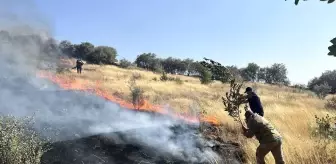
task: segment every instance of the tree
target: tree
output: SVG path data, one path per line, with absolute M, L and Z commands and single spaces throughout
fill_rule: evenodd
M 90 53 L 86 56 L 86 60 L 90 63 L 97 64 L 113 64 L 118 61 L 117 60 L 116 58 L 117 56 L 117 52 L 114 48 L 107 46 L 99 46 L 95 48 L 94 47 L 94 51 Z
M 332 45 L 328 47 L 329 51 L 328 55 L 331 56 L 332 56 L 336 57 L 336 38 L 334 38 L 330 41 L 332 44 Z
M 206 68 L 212 73 L 212 79 L 214 80 L 218 80 L 222 82 L 223 83 L 228 82 L 232 77 L 232 76 L 227 68 L 223 66 L 219 63 L 215 61 L 210 59 L 204 58 L 204 61 L 200 62 L 200 64 L 201 64 Z
M 270 67 L 266 67 L 265 74 L 265 82 L 269 84 L 283 84 L 287 85 L 289 82 L 288 78 L 287 77 L 287 69 L 285 65 L 281 63 L 275 63 Z
M 319 0 L 322 1 L 327 1 L 328 4 L 332 3 L 336 0 Z M 294 3 L 296 5 L 298 5 L 299 1 L 300 0 L 295 0 Z M 306 1 L 308 0 L 304 0 L 302 1 Z M 288 0 L 284 0 L 286 1 Z
M 149 70 L 150 70 L 151 67 L 153 67 L 153 63 L 155 62 L 156 58 L 156 54 L 152 53 L 144 53 L 140 55 L 136 58 L 135 62 L 137 66 L 138 67 L 143 68 Z
M 257 78 L 258 82 L 265 81 L 266 81 L 266 68 L 260 68 L 257 74 Z
M 74 57 L 75 56 L 75 52 L 76 50 L 75 45 L 73 45 L 70 41 L 64 40 L 59 43 L 59 48 L 62 53 L 70 57 Z
M 258 72 L 260 68 L 256 63 L 248 63 L 248 66 L 242 70 L 241 75 L 242 73 L 242 76 L 245 80 L 255 82 L 257 79 Z
M 182 60 L 170 57 L 166 58 L 168 59 L 163 59 L 161 62 L 162 66 L 165 71 L 165 72 L 173 74 L 177 73 L 182 74 L 184 74 L 185 73 L 187 68 L 187 64 L 182 61 Z
M 158 73 L 162 73 L 164 71 L 163 67 L 161 63 L 162 63 L 162 59 L 158 58 L 154 58 L 156 59 L 151 60 L 149 69 L 154 72 Z
M 325 83 L 319 85 L 315 85 L 313 88 L 313 92 L 315 92 L 318 96 L 318 97 L 322 99 L 326 97 L 331 91 L 331 86 L 329 86 L 327 82 L 323 82 Z
M 309 84 L 307 85 L 310 90 L 313 90 L 315 85 L 320 85 L 326 83 L 330 86 L 331 86 L 331 93 L 336 93 L 336 70 L 331 71 L 330 70 L 323 72 L 320 77 L 315 77 L 307 83 Z
M 193 59 L 188 58 L 186 59 L 185 59 L 182 61 L 185 65 L 186 66 L 187 76 L 191 76 L 189 75 L 195 73 L 196 70 L 194 66 L 195 66 L 194 61 Z
M 47 40 L 40 44 L 42 49 L 42 52 L 48 56 L 52 56 L 59 55 L 59 50 L 58 45 L 56 40 L 52 38 L 48 38 Z
M 232 76 L 234 79 L 242 80 L 241 71 L 243 71 L 236 66 L 232 66 L 234 65 L 230 66 L 226 66 L 226 68 L 227 68 L 229 72 Z
M 82 42 L 81 44 L 77 45 L 75 45 L 75 52 L 74 57 L 79 58 L 86 59 L 86 57 L 94 51 L 95 51 L 95 49 L 94 45 L 88 42 Z
M 119 62 L 119 66 L 122 68 L 128 68 L 133 64 L 131 62 L 125 59 L 121 59 Z

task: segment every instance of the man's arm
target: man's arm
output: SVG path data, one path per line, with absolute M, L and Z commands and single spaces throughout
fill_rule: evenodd
M 248 103 L 248 97 L 249 96 L 245 95 L 242 97 L 244 98 L 244 102 L 242 103 Z
M 250 130 L 249 129 L 244 127 L 243 125 L 242 127 L 244 136 L 246 136 L 248 138 L 252 138 L 254 135 L 254 133 Z

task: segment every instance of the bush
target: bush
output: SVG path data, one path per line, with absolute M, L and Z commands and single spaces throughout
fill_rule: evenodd
M 42 147 L 46 142 L 40 139 L 36 132 L 30 129 L 30 124 L 29 120 L 21 119 L 17 119 L 13 117 L 5 116 L 0 116 L 0 164 L 39 164 L 42 154 L 47 150 Z
M 129 82 L 129 90 L 130 88 L 132 102 L 135 109 L 139 109 L 142 104 L 142 103 L 144 99 L 144 90 L 140 87 L 136 85 L 136 78 L 132 77 L 131 78 Z
M 336 121 L 336 117 L 330 117 L 329 115 L 325 115 L 327 116 L 320 118 L 316 116 L 315 117 L 317 126 L 314 130 L 313 132 L 313 136 L 318 137 L 322 139 L 336 139 L 336 131 L 335 127 L 333 127 L 334 122 Z
M 331 93 L 336 93 L 336 70 L 332 70 L 334 71 L 326 71 L 321 74 L 320 77 L 316 77 L 309 81 L 308 86 L 307 86 L 310 90 L 314 90 L 313 89 L 315 85 L 320 85 L 324 83 L 328 83 L 329 86 L 331 86 Z
M 131 79 L 134 80 L 138 80 L 142 78 L 142 75 L 139 73 L 135 72 L 134 74 L 133 72 Z
M 164 72 L 163 72 L 160 78 L 161 81 L 168 81 L 169 78 L 168 77 L 166 73 Z
M 331 86 L 327 85 L 329 84 L 325 82 L 325 83 L 319 85 L 315 85 L 313 89 L 313 92 L 315 92 L 319 98 L 323 99 L 324 98 L 331 92 Z
M 175 79 L 176 84 L 181 85 L 183 84 L 183 81 L 179 78 L 178 77 L 176 78 Z
M 131 62 L 125 59 L 121 59 L 119 62 L 119 66 L 122 68 L 128 68 L 133 64 Z
M 69 68 L 63 68 L 60 67 L 56 68 L 56 73 L 60 74 L 67 73 L 71 72 Z
M 212 75 L 210 71 L 205 70 L 203 71 L 202 71 L 200 76 L 200 80 L 202 84 L 208 84 L 212 82 Z
M 106 46 L 99 46 L 94 48 L 94 51 L 88 54 L 87 54 L 86 58 L 87 62 L 94 64 L 113 64 L 118 61 L 117 60 L 116 58 L 117 54 L 116 50 L 114 48 Z
M 327 102 L 325 104 L 325 108 L 327 109 L 336 110 L 336 98 L 334 95 L 331 99 L 327 100 Z

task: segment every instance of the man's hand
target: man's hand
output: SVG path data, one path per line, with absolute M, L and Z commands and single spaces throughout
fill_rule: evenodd
M 246 136 L 248 138 L 252 138 L 254 135 L 250 130 L 243 126 L 242 127 L 244 136 Z
M 242 128 L 244 132 L 248 130 L 247 128 L 242 125 Z

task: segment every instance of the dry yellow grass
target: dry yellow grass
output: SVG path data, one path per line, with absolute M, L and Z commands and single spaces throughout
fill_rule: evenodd
M 154 104 L 158 104 L 169 105 L 177 111 L 189 111 L 191 105 L 197 104 L 201 110 L 206 111 L 208 115 L 215 116 L 225 125 L 227 133 L 222 135 L 236 134 L 240 135 L 230 135 L 235 139 L 242 144 L 248 155 L 248 160 L 254 163 L 256 146 L 258 146 L 258 142 L 254 139 L 248 139 L 243 137 L 240 133 L 240 128 L 238 124 L 231 119 L 223 109 L 223 105 L 221 101 L 221 97 L 227 91 L 229 86 L 219 83 L 215 83 L 208 85 L 201 85 L 198 79 L 184 76 L 179 76 L 184 82 L 182 85 L 175 82 L 164 82 L 152 80 L 155 78 L 160 79 L 160 74 L 138 70 L 123 69 L 113 66 L 107 66 L 85 65 L 82 75 L 76 74 L 74 70 L 70 73 L 65 73 L 60 76 L 71 76 L 80 79 L 89 80 L 92 84 L 96 81 L 102 81 L 102 86 L 112 94 L 117 94 L 125 99 L 129 99 L 130 91 L 127 84 L 128 81 L 133 74 L 137 74 L 141 77 L 137 80 L 137 84 L 145 90 L 145 95 L 150 102 Z M 324 101 L 317 99 L 307 92 L 297 92 L 292 88 L 273 86 L 261 84 L 250 84 L 257 89 L 265 109 L 265 117 L 272 122 L 284 137 L 284 146 L 283 148 L 286 162 L 296 164 L 302 163 L 309 164 L 314 164 L 325 163 L 320 156 L 320 151 L 314 147 L 314 141 L 310 136 L 309 128 L 315 124 L 315 115 L 322 116 L 328 113 L 335 116 L 335 113 L 330 113 L 323 109 Z M 267 157 L 267 163 L 274 163 L 270 153 Z

